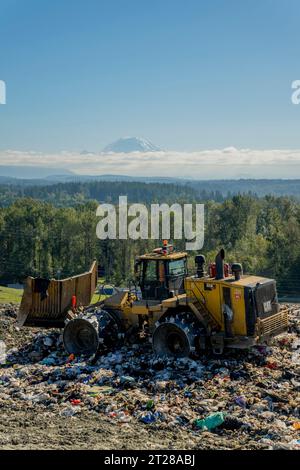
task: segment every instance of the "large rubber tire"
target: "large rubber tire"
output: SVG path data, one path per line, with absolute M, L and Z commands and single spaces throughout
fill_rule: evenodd
M 102 350 L 110 349 L 117 345 L 120 339 L 121 332 L 119 323 L 113 314 L 104 310 L 99 308 L 97 311 L 85 313 L 67 323 L 64 329 L 63 336 L 63 341 L 66 351 L 70 354 L 91 356 Z
M 197 349 L 199 337 L 202 331 L 202 327 L 195 319 L 194 315 L 189 312 L 183 312 L 175 315 L 167 316 L 160 321 L 153 333 L 152 340 L 153 351 L 159 356 L 164 357 L 172 357 L 177 358 L 190 356 Z

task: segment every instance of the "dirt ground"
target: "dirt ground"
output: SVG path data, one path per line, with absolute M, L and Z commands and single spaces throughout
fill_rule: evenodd
M 131 403 L 135 394 L 158 400 L 162 395 L 155 391 L 158 371 L 151 383 L 139 381 L 137 386 L 121 387 L 119 379 L 114 375 L 118 387 L 115 395 L 105 395 L 87 399 L 81 388 L 80 392 L 81 402 L 74 415 L 62 414 L 61 409 L 65 410 L 66 398 L 51 399 L 50 387 L 59 387 L 62 381 L 54 381 L 53 375 L 66 370 L 54 365 L 45 365 L 31 347 L 38 335 L 44 334 L 43 342 L 50 331 L 25 328 L 18 331 L 15 327 L 15 316 L 17 307 L 1 306 L 0 311 L 0 340 L 4 341 L 12 359 L 0 366 L 0 449 L 104 449 L 108 450 L 173 449 L 187 450 L 206 449 L 245 449 L 296 448 L 300 435 L 293 427 L 293 423 L 299 422 L 299 366 L 294 364 L 287 371 L 287 364 L 291 359 L 289 346 L 298 334 L 299 308 L 294 316 L 293 329 L 279 348 L 278 344 L 262 359 L 256 355 L 236 355 L 232 353 L 223 360 L 202 362 L 205 375 L 203 381 L 195 384 L 191 383 L 185 370 L 174 371 L 186 380 L 183 387 L 168 385 L 164 397 L 169 404 L 169 413 L 173 412 L 173 406 L 183 410 L 178 421 L 169 418 L 167 410 L 165 421 L 141 422 L 136 411 L 139 407 L 143 408 L 142 402 L 135 400 L 131 411 L 128 405 L 128 419 L 123 421 L 109 411 L 109 401 L 116 401 L 122 409 L 126 409 L 126 400 Z M 211 431 L 198 429 L 192 422 L 195 416 L 202 417 L 208 414 L 210 407 L 212 411 L 226 411 L 233 419 L 243 424 L 236 426 L 220 426 Z M 32 393 L 35 385 L 43 388 L 42 393 L 48 395 L 39 400 L 23 398 L 25 393 Z M 234 396 L 244 392 L 248 404 L 241 406 L 233 401 Z M 64 385 L 64 394 L 71 387 L 78 387 L 81 379 Z M 22 361 L 27 347 L 30 354 Z M 242 375 L 243 370 L 249 372 L 250 378 Z M 114 374 L 120 370 L 120 364 L 113 369 Z M 277 366 L 265 367 L 275 362 Z M 235 377 L 234 372 L 239 372 L 240 376 Z M 154 361 L 147 351 L 150 361 Z M 269 356 L 273 362 L 267 362 Z M 272 389 L 269 395 L 268 388 Z
M 160 430 L 152 426 L 148 428 L 143 424 L 135 423 L 131 425 L 119 425 L 93 413 L 84 412 L 78 417 L 67 417 L 62 420 L 57 414 L 46 411 L 22 410 L 16 409 L 1 410 L 0 437 L 0 449 L 70 449 L 74 449 L 135 450 L 179 449 L 184 450 L 216 448 L 220 449 L 243 448 L 242 443 L 231 445 L 229 437 L 214 435 L 210 433 L 192 436 L 190 432 L 174 430 Z M 257 443 L 247 444 L 247 448 L 258 448 Z

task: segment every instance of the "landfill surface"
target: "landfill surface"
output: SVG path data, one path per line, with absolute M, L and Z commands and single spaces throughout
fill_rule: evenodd
M 109 351 L 94 360 L 68 355 L 63 348 L 61 330 L 33 328 L 16 328 L 17 305 L 1 305 L 0 313 L 0 449 L 171 449 L 189 450 L 204 449 L 300 449 L 300 305 L 291 305 L 289 331 L 273 339 L 271 344 L 255 347 L 247 351 L 227 350 L 222 357 L 204 353 L 200 358 L 174 360 L 157 358 L 153 353 L 148 338 L 140 338 L 136 344 L 125 346 L 115 351 Z

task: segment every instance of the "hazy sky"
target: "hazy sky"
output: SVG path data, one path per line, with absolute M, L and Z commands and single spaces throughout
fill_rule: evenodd
M 29 150 L 48 152 L 91 150 L 98 151 L 113 140 L 126 135 L 144 136 L 166 150 L 190 151 L 230 147 L 260 149 L 300 148 L 300 107 L 291 103 L 291 82 L 300 78 L 300 0 L 211 0 L 207 1 L 191 0 L 0 0 L 0 79 L 5 80 L 7 87 L 7 105 L 0 105 L 0 149 Z
M 12 165 L 19 167 L 18 176 L 25 177 L 24 170 L 25 165 L 27 177 L 37 177 L 37 170 L 32 171 L 31 167 L 38 167 L 39 177 L 46 170 L 52 174 L 62 174 L 66 170 L 79 174 L 86 174 L 90 175 L 105 174 L 139 176 L 163 176 L 193 179 L 255 178 L 285 178 L 292 179 L 300 177 L 300 150 L 265 150 L 237 149 L 233 147 L 229 148 L 191 152 L 160 151 L 154 152 L 108 153 L 96 153 L 84 154 L 73 152 L 46 153 L 17 151 L 0 151 L 0 175 L 11 176 L 10 170 Z

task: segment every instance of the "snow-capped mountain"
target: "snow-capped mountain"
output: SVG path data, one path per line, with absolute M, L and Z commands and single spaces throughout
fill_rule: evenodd
M 119 139 L 112 143 L 106 146 L 103 150 L 103 152 L 125 153 L 136 152 L 134 151 L 143 152 L 149 152 L 160 151 L 161 149 L 146 139 L 137 137 L 125 137 Z

